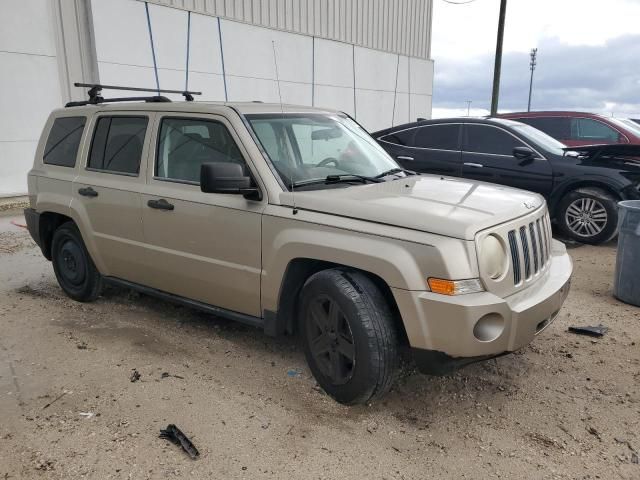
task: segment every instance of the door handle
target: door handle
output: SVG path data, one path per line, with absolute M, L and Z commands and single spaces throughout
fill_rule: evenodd
M 403 155 L 395 157 L 399 160 L 413 161 L 414 159 L 413 157 L 407 156 L 402 156 Z
M 168 202 L 167 200 L 163 199 L 160 199 L 156 200 L 148 200 L 147 205 L 151 208 L 162 210 L 174 210 L 174 205 Z
M 484 166 L 483 164 L 467 162 L 465 162 L 464 165 L 467 166 L 474 168 L 483 168 Z
M 78 190 L 78 193 L 83 196 L 90 197 L 97 197 L 99 192 L 95 191 L 92 187 L 83 187 Z

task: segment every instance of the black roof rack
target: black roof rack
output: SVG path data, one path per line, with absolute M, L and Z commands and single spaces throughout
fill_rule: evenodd
M 81 83 L 76 82 L 73 86 L 80 87 L 85 87 L 89 88 L 88 95 L 90 100 L 84 101 L 76 101 L 68 102 L 64 107 L 69 107 L 118 102 L 133 101 L 158 102 L 172 102 L 169 98 L 160 95 L 111 98 L 104 99 L 101 95 L 102 89 L 109 89 L 144 92 L 171 93 L 180 94 L 184 96 L 186 101 L 193 101 L 193 95 L 201 95 L 201 92 L 149 88 L 131 87 L 108 85 Z

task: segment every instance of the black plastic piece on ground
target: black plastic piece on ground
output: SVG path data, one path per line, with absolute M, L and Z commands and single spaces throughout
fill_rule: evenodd
M 199 458 L 199 452 L 197 449 L 185 434 L 174 424 L 169 424 L 166 429 L 161 429 L 159 437 L 167 440 L 178 446 L 181 446 L 184 451 L 193 459 Z
M 597 326 L 586 326 L 582 327 L 574 326 L 570 326 L 568 329 L 569 332 L 584 335 L 595 337 L 601 337 L 608 332 L 608 327 L 601 325 Z

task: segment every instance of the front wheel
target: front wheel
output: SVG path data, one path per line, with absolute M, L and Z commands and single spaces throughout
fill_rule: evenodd
M 558 205 L 557 219 L 558 225 L 563 234 L 579 242 L 591 244 L 597 244 L 605 242 L 614 237 L 617 232 L 617 226 L 618 216 L 616 199 L 608 193 L 598 188 L 580 188 L 565 195 Z
M 332 269 L 318 272 L 308 279 L 302 290 L 300 313 L 302 340 L 307 361 L 314 376 L 322 388 L 338 402 L 349 405 L 366 403 L 386 393 L 393 385 L 399 369 L 399 342 L 391 308 L 381 291 L 370 278 L 361 272 L 337 269 Z
M 102 278 L 95 266 L 85 246 L 77 226 L 72 222 L 68 222 L 55 229 L 52 240 L 52 261 L 55 274 L 59 284 L 68 296 L 77 301 L 86 302 L 95 300 L 100 294 L 102 287 Z

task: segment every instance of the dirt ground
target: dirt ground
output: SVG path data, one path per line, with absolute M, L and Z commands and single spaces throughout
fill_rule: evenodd
M 408 372 L 386 398 L 370 406 L 342 407 L 317 388 L 295 339 L 270 339 L 259 331 L 124 290 L 110 289 L 94 304 L 79 304 L 65 297 L 56 282 L 51 267 L 24 230 L 10 222 L 23 223 L 22 217 L 5 215 L 0 220 L 0 479 L 64 478 L 131 479 L 184 477 L 213 479 L 246 478 L 336 479 L 341 478 L 396 479 L 473 479 L 496 478 L 551 479 L 640 479 L 640 370 L 640 309 L 617 301 L 611 294 L 616 245 L 571 248 L 575 269 L 572 290 L 559 318 L 532 345 L 512 355 L 469 367 L 442 379 Z M 193 441 L 202 454 L 196 461 L 157 435 L 169 422 L 178 425 Z M 566 332 L 569 325 L 596 325 L 602 323 L 610 328 L 604 339 L 594 339 Z M 134 368 L 140 375 L 139 381 L 130 381 Z

